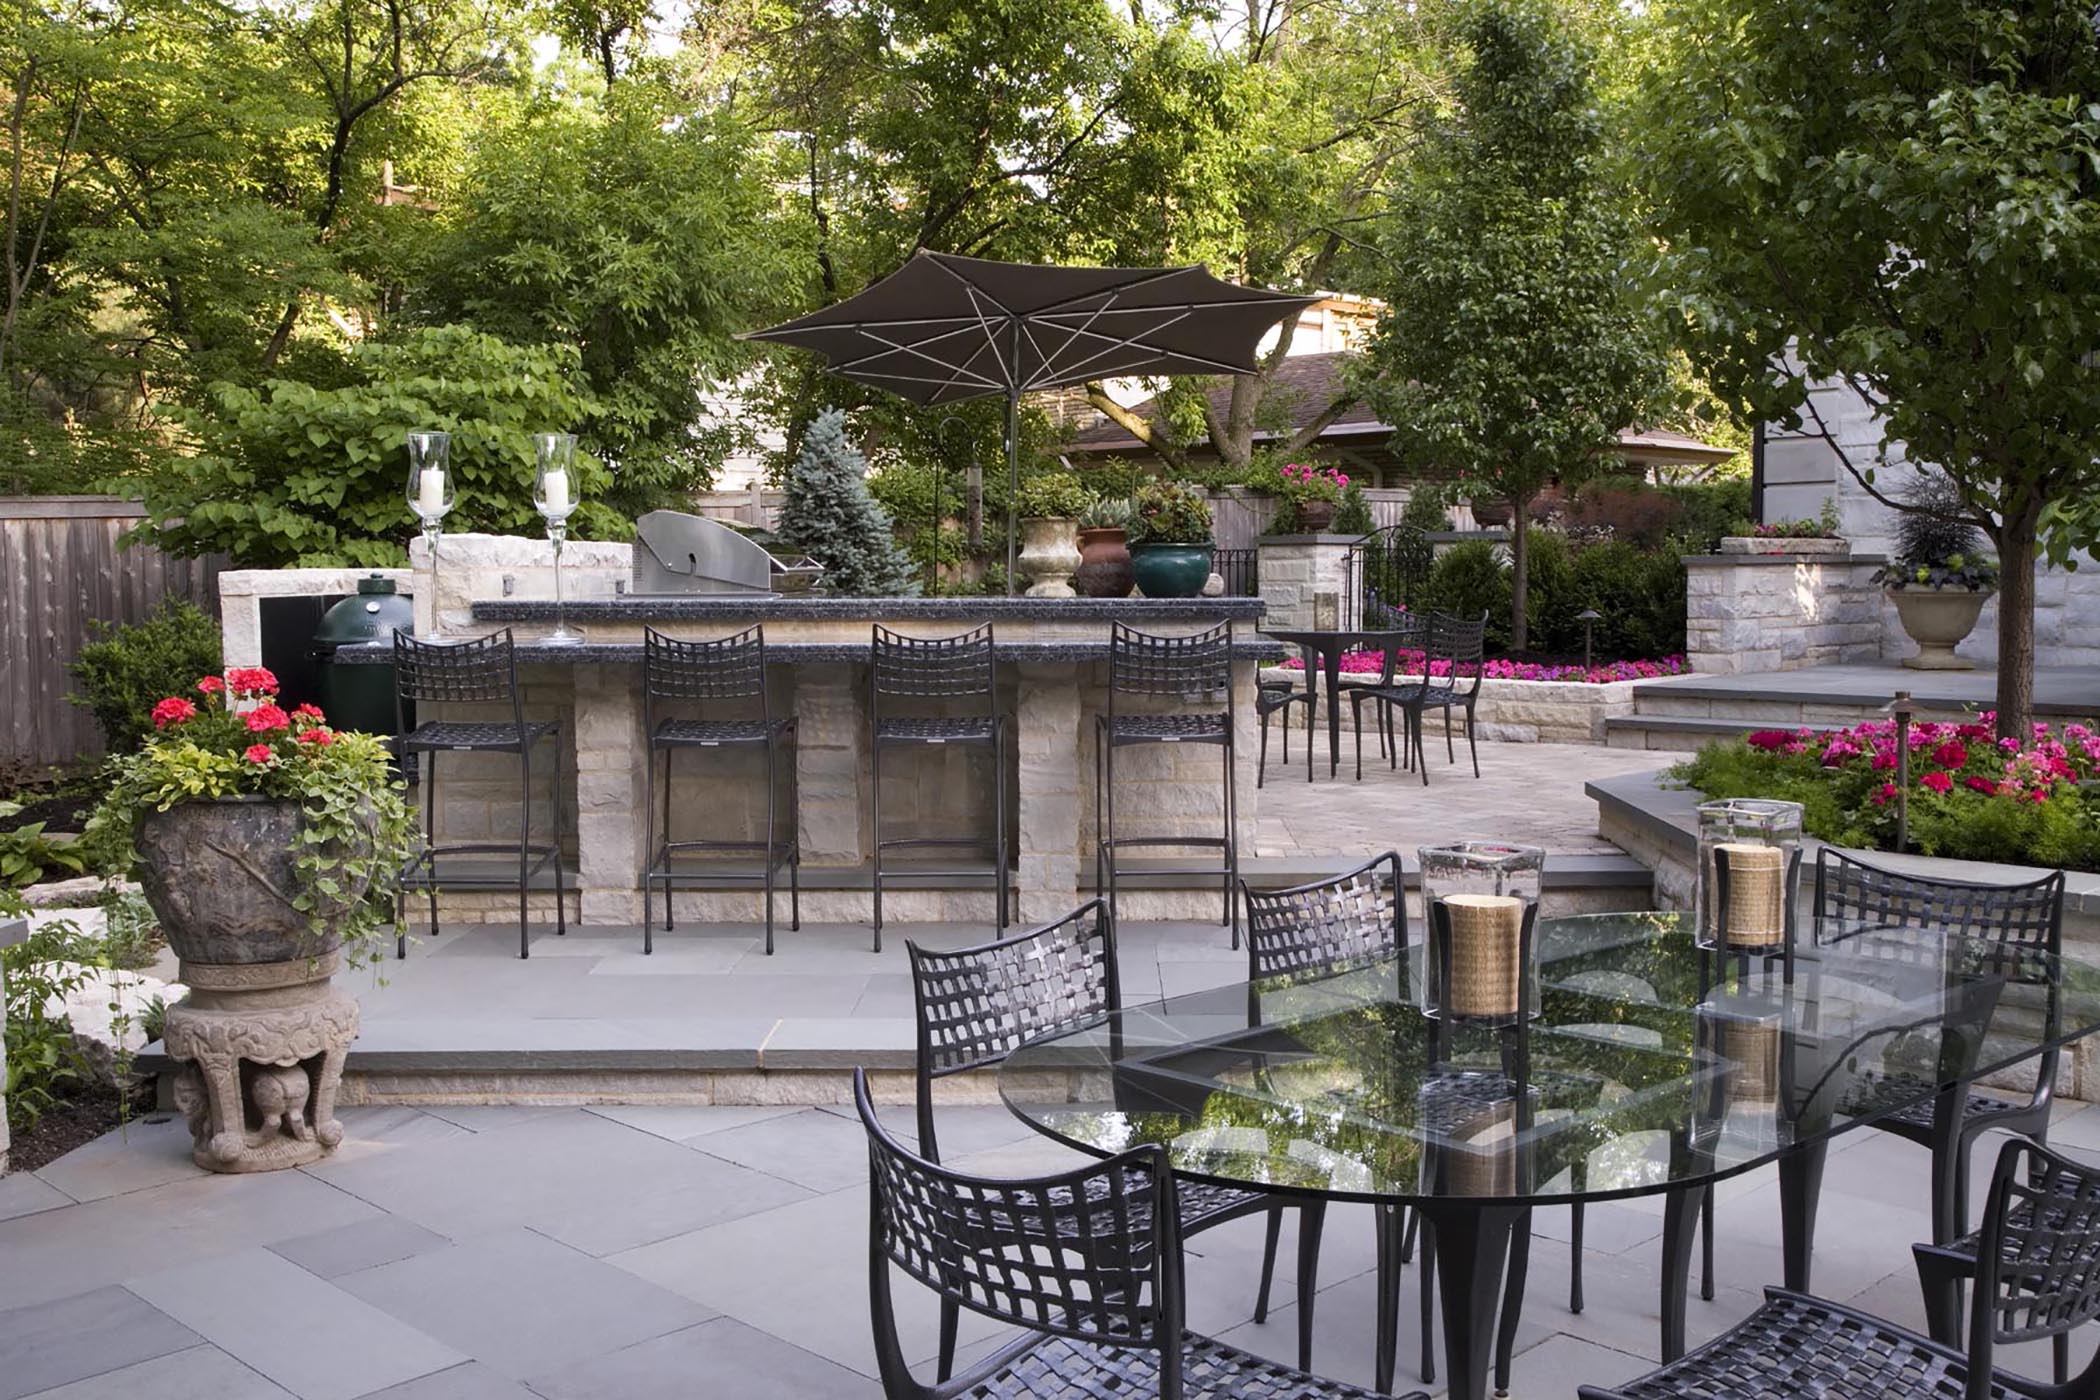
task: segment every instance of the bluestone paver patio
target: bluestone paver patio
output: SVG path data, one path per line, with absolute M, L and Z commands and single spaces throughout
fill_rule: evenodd
M 859 1129 L 846 1110 L 634 1106 L 597 1108 L 349 1109 L 350 1144 L 327 1164 L 265 1177 L 211 1177 L 189 1166 L 177 1124 L 142 1121 L 42 1170 L 0 1182 L 0 1400 L 107 1400 L 149 1394 L 163 1399 L 648 1400 L 733 1395 L 783 1400 L 866 1400 L 879 1395 L 866 1316 L 866 1192 Z M 1624 1379 L 1651 1364 L 1656 1349 L 1660 1205 L 1642 1200 L 1592 1206 L 1587 1229 L 1585 1313 L 1567 1312 L 1567 1210 L 1541 1208 L 1514 1379 L 1516 1397 L 1570 1397 L 1578 1381 Z M 1922 1322 L 1908 1245 L 1925 1234 L 1926 1154 L 1886 1135 L 1857 1130 L 1838 1139 L 1829 1165 L 1816 1258 L 1817 1289 L 1916 1326 Z M 1258 1216 L 1191 1241 L 1189 1322 L 1265 1354 L 1288 1358 L 1295 1346 L 1295 1303 L 1287 1277 L 1266 1325 L 1250 1322 L 1263 1223 Z M 1690 1333 L 1701 1340 L 1748 1311 L 1779 1267 L 1776 1179 L 1766 1170 L 1720 1189 L 1717 1299 L 1690 1302 Z M 1365 1382 L 1371 1369 L 1373 1262 L 1368 1209 L 1337 1206 L 1326 1230 L 1316 1356 L 1321 1371 Z M 1041 1170 L 1067 1157 L 995 1105 L 942 1110 L 950 1160 L 985 1173 Z M 2100 1148 L 2100 1110 L 2068 1104 L 2051 1136 L 2069 1148 Z M 906 1336 L 921 1357 L 935 1351 L 935 1315 L 925 1295 L 907 1288 Z M 1403 1305 L 1403 1373 L 1415 1366 L 1416 1273 L 1410 1269 Z M 997 1344 L 996 1326 L 965 1318 L 965 1355 Z M 2028 1346 L 2013 1361 L 2045 1376 L 2046 1354 Z M 909 1111 L 890 1109 L 891 1125 L 909 1137 Z

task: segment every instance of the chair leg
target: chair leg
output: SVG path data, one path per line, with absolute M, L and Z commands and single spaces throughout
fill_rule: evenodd
M 1404 1264 L 1412 1261 L 1416 1247 L 1416 1238 L 1421 1219 L 1419 1212 L 1410 1211 L 1404 1207 L 1399 1207 L 1404 1223 L 1399 1250 L 1399 1262 Z
M 1298 1337 L 1298 1367 L 1310 1373 L 1312 1366 L 1314 1319 L 1320 1246 L 1324 1224 L 1325 1202 L 1313 1198 L 1300 1206 L 1297 1267 Z
M 1307 722 L 1305 737 L 1306 767 L 1306 779 L 1309 785 L 1314 779 L 1314 760 L 1317 707 L 1317 701 L 1309 701 L 1306 708 Z M 1288 714 L 1286 713 L 1284 728 L 1288 732 Z
M 1498 1325 L 1495 1352 L 1495 1391 L 1505 1397 L 1509 1392 L 1515 1335 L 1517 1330 L 1526 1283 L 1531 1237 L 1531 1210 L 1524 1210 L 1512 1233 L 1507 1277 Z
M 1918 1248 L 1913 1253 L 1920 1284 L 1928 1333 L 1933 1339 L 1947 1345 L 1958 1346 L 1962 1344 L 1962 1294 L 1969 1272 L 1968 1264 L 1936 1251 Z
M 1420 1260 L 1420 1378 L 1424 1384 L 1433 1384 L 1436 1378 L 1434 1334 L 1435 1314 L 1435 1232 L 1433 1224 L 1425 1217 L 1420 1228 L 1419 1252 Z
M 796 750 L 789 768 L 790 874 L 791 909 L 790 931 L 800 931 L 799 898 L 799 867 L 801 862 L 799 816 L 799 733 L 798 729 Z
M 522 745 L 520 755 L 522 779 L 522 809 L 518 843 L 519 872 L 518 881 L 519 927 L 519 955 L 521 959 L 529 958 L 529 937 L 527 916 L 529 891 L 528 869 L 529 865 L 528 847 L 531 829 L 531 765 L 529 745 Z
M 1265 712 L 1261 717 L 1261 731 L 1258 751 L 1257 772 L 1257 791 L 1261 790 L 1265 784 L 1266 763 L 1271 715 Z M 1286 766 L 1289 762 L 1288 741 L 1289 723 L 1286 715 L 1283 744 L 1283 761 Z
M 425 778 L 425 847 L 430 853 L 425 871 L 429 913 L 430 935 L 434 939 L 439 932 L 437 868 L 435 849 L 435 813 L 437 785 L 435 775 L 437 756 L 434 751 L 427 755 Z
M 563 866 L 563 840 L 565 832 L 562 816 L 562 805 L 560 789 L 560 736 L 557 730 L 554 735 L 555 755 L 554 771 L 556 782 L 553 797 L 553 849 L 552 862 L 555 874 L 556 933 L 558 937 L 566 937 L 565 890 L 565 874 Z
M 1115 810 L 1114 796 L 1113 761 L 1114 746 L 1112 738 L 1103 735 L 1105 773 L 1101 793 L 1106 825 L 1100 829 L 1104 834 L 1100 852 L 1106 870 L 1110 924 L 1112 929 L 1121 927 L 1119 900 L 1118 862 L 1114 844 Z
M 1569 1312 L 1580 1315 L 1584 1308 L 1583 1274 L 1584 1204 L 1579 1200 L 1573 1203 L 1571 1210 L 1571 1262 L 1569 1304 Z
M 871 832 L 873 851 L 873 930 L 872 951 L 879 954 L 882 949 L 883 915 L 883 844 L 881 830 L 881 745 L 877 742 L 871 746 Z
M 653 954 L 653 923 L 652 904 L 656 850 L 648 845 L 647 827 L 650 815 L 654 812 L 655 755 L 654 745 L 645 747 L 645 798 L 642 811 L 645 831 L 645 850 L 642 883 L 644 898 L 644 955 Z M 665 895 L 667 906 L 670 898 L 669 886 L 666 882 Z
M 776 873 L 775 846 L 777 835 L 777 819 L 775 789 L 777 778 L 774 744 L 769 733 L 765 749 L 767 786 L 767 796 L 765 826 L 765 844 L 762 855 L 764 863 L 765 951 L 768 957 L 774 954 Z
M 1474 706 L 1469 702 L 1466 711 L 1467 716 L 1466 729 L 1473 774 L 1477 780 L 1481 775 L 1478 758 L 1475 712 Z
M 1448 705 L 1443 707 L 1443 721 L 1447 746 L 1447 764 L 1455 764 L 1455 750 L 1451 709 Z
M 1236 756 L 1228 716 L 1227 737 L 1223 749 L 1225 787 L 1224 820 L 1224 873 L 1222 881 L 1225 922 L 1231 927 L 1230 947 L 1236 951 L 1240 946 L 1240 928 L 1236 895 L 1239 872 L 1237 825 Z
M 1702 1270 L 1700 1295 L 1703 1301 L 1712 1301 L 1716 1298 L 1714 1261 L 1715 1245 L 1715 1192 L 1710 1189 L 1706 1192 L 1701 1208 Z
M 960 1305 L 954 1300 L 944 1297 L 940 1303 L 939 1344 L 937 1371 L 937 1383 L 944 1383 L 949 1380 L 952 1374 L 957 1341 Z
M 1008 810 L 1003 736 L 1004 727 L 995 727 L 993 750 L 995 773 L 995 912 L 998 928 L 1003 931 L 1011 923 L 1010 892 L 1010 874 L 1008 864 Z
M 666 855 L 667 875 L 669 866 L 669 845 L 671 834 L 671 799 L 675 752 L 675 746 L 665 750 L 664 777 L 664 799 L 662 805 L 662 824 L 661 837 Z M 671 932 L 674 926 L 673 904 L 674 884 L 667 878 L 664 884 L 665 900 L 665 918 L 664 931 Z
M 1391 1216 L 1396 1207 L 1377 1204 L 1374 1208 L 1374 1225 L 1376 1284 L 1375 1299 L 1374 1388 L 1388 1394 L 1392 1389 L 1397 1360 L 1397 1334 L 1399 1319 L 1400 1267 Z
M 1258 1325 L 1266 1323 L 1270 1304 L 1275 1262 L 1279 1247 L 1284 1204 L 1280 1200 L 1271 1202 L 1266 1213 L 1264 1251 L 1252 1321 Z
M 2054 1385 L 2061 1386 L 2068 1385 L 2070 1364 L 2069 1333 L 2060 1333 L 2051 1338 L 2053 1374 Z
M 1411 740 L 1417 768 L 1424 786 L 1428 785 L 1429 780 L 1423 734 L 1425 728 L 1423 711 L 1418 709 L 1410 711 Z

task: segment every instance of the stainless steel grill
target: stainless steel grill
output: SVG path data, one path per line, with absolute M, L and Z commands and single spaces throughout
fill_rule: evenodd
M 713 595 L 764 596 L 807 591 L 822 572 L 821 566 L 805 556 L 776 557 L 754 541 L 718 520 L 672 511 L 654 511 L 637 519 L 630 592 L 640 596 Z

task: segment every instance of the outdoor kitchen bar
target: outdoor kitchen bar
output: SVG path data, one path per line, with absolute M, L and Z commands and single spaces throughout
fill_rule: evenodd
M 1255 672 L 1282 651 L 1255 632 L 1264 607 L 1259 599 L 853 598 L 771 590 L 783 564 L 712 521 L 696 536 L 746 547 L 757 560 L 711 562 L 645 516 L 633 545 L 570 545 L 561 617 L 582 642 L 546 641 L 557 623 L 548 544 L 522 537 L 443 536 L 434 588 L 424 541 L 410 552 L 418 631 L 460 641 L 511 628 L 527 719 L 562 723 L 561 771 L 536 780 L 534 829 L 546 831 L 546 801 L 563 805 L 571 916 L 589 924 L 637 924 L 643 917 L 642 869 L 665 819 L 664 767 L 659 759 L 655 812 L 645 813 L 646 732 L 641 681 L 645 628 L 684 641 L 717 640 L 762 625 L 771 716 L 796 720 L 791 786 L 783 773 L 773 797 L 793 815 L 800 852 L 803 919 L 865 921 L 870 913 L 872 830 L 868 655 L 874 626 L 921 639 L 954 636 L 989 622 L 994 631 L 999 711 L 1007 718 L 1007 815 L 1018 920 L 1050 920 L 1093 889 L 1095 716 L 1106 702 L 1109 642 L 1115 622 L 1162 635 L 1194 634 L 1230 620 L 1235 626 L 1231 694 L 1118 702 L 1119 709 L 1227 709 L 1234 718 L 1239 842 L 1251 853 L 1255 811 Z M 984 747 L 929 748 L 883 757 L 884 838 L 989 835 L 996 787 Z M 1117 758 L 1118 833 L 1218 835 L 1226 794 L 1218 749 L 1152 744 Z M 763 754 L 726 749 L 677 755 L 667 794 L 672 840 L 762 840 L 768 793 Z M 521 814 L 517 769 L 504 755 L 447 754 L 434 825 L 438 842 L 513 838 Z M 895 880 L 910 863 L 888 856 L 887 920 L 992 920 L 989 880 Z M 1217 877 L 1153 889 L 1125 874 L 1125 899 L 1148 916 L 1220 917 Z M 676 891 L 678 921 L 760 919 L 762 892 L 749 886 Z M 515 895 L 450 889 L 439 897 L 444 922 L 514 921 Z M 509 719 L 489 706 L 426 706 L 417 719 Z M 390 662 L 390 643 L 342 647 L 337 665 Z M 535 917 L 552 917 L 552 878 L 536 882 Z M 1165 851 L 1159 864 L 1197 865 L 1217 853 Z M 698 713 L 659 701 L 656 719 Z

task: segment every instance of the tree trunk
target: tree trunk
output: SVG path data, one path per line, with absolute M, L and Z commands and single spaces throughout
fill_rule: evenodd
M 1995 539 L 2001 572 L 1998 621 L 1997 735 L 2026 743 L 2031 735 L 2034 697 L 2034 580 L 2036 531 L 2040 513 L 2039 505 L 2023 499 L 2005 517 Z
M 1528 524 L 1531 495 L 1512 494 L 1509 499 L 1512 508 L 1511 533 L 1512 582 L 1511 651 L 1521 653 L 1528 649 L 1527 605 L 1528 601 Z

